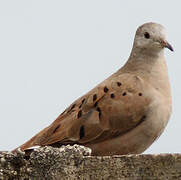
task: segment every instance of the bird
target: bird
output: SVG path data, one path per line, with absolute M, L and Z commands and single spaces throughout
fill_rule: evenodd
M 18 150 L 25 151 L 37 146 L 47 146 L 60 147 L 64 145 L 73 145 L 75 144 L 82 145 L 91 149 L 91 156 L 107 156 L 133 154 L 139 154 L 145 151 L 161 134 L 165 128 L 170 118 L 172 110 L 172 102 L 170 86 L 166 62 L 164 55 L 164 49 L 167 48 L 174 52 L 173 48 L 166 39 L 166 29 L 160 24 L 152 22 L 148 22 L 138 27 L 135 36 L 132 49 L 129 57 L 126 63 L 119 69 L 109 77 L 74 102 L 59 115 L 52 124 L 45 128 L 25 143 L 14 150 L 14 151 Z

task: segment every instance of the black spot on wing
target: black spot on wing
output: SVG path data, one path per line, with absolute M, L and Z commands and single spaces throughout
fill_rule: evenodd
M 110 96 L 112 99 L 116 97 L 115 96 L 114 93 L 111 93 Z
M 105 85 L 104 90 L 104 91 L 106 94 L 109 90 Z
M 59 130 L 60 125 L 61 124 L 57 125 L 55 129 L 54 128 L 53 133 L 57 132 L 58 128 Z
M 79 136 L 80 134 L 80 139 L 82 139 L 85 135 L 85 131 L 84 126 L 81 126 L 80 129 Z
M 93 101 L 96 101 L 97 97 L 97 94 L 94 94 L 93 97 Z
M 99 113 L 99 117 L 100 117 L 102 113 L 100 107 L 97 107 L 96 109 Z
M 122 95 L 122 96 L 126 96 L 127 93 L 125 91 Z
M 82 116 L 82 112 L 81 109 L 78 113 L 77 117 L 80 118 Z
M 122 85 L 121 82 L 117 82 L 117 86 L 121 87 L 120 86 Z

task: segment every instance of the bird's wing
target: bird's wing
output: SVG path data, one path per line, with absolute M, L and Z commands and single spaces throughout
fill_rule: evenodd
M 138 76 L 126 73 L 127 74 L 121 74 L 119 75 L 115 74 L 110 77 L 97 86 L 92 90 L 77 100 L 69 107 L 49 126 L 36 135 L 26 143 L 21 146 L 22 150 L 26 149 L 32 146 L 39 145 L 43 146 L 46 145 L 51 145 L 56 143 L 60 144 L 75 144 L 73 143 L 83 144 L 96 143 L 122 134 L 134 128 L 142 122 L 146 116 L 147 111 L 151 100 L 146 92 L 149 87 L 147 87 L 147 83 L 145 82 Z

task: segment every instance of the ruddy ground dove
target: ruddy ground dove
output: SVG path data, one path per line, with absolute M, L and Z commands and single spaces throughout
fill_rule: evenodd
M 137 29 L 132 50 L 129 58 L 125 65 L 115 73 L 84 95 L 74 102 L 49 126 L 44 129 L 24 144 L 19 147 L 23 151 L 37 145 L 40 146 L 50 145 L 54 146 L 58 146 L 70 144 L 79 144 L 89 147 L 92 151 L 92 155 L 116 155 L 142 153 L 144 151 L 161 135 L 170 117 L 171 111 L 171 95 L 166 63 L 164 56 L 164 49 L 165 47 L 173 51 L 172 47 L 166 40 L 165 30 L 162 25 L 155 23 L 145 23 Z

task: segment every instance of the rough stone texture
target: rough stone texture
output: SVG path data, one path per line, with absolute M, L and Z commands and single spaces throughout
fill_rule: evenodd
M 65 146 L 60 148 L 46 147 L 39 148 L 27 153 L 17 152 L 17 154 L 13 154 L 9 152 L 0 152 L 0 179 L 14 179 L 12 180 L 21 179 L 27 180 L 30 179 L 58 179 L 67 180 L 71 179 L 92 180 L 110 179 L 133 180 L 168 180 L 181 179 L 181 154 L 171 154 L 149 155 L 138 155 L 116 156 L 109 157 L 109 156 L 102 157 L 90 156 L 91 150 L 82 146 L 75 145 L 73 146 Z

